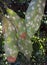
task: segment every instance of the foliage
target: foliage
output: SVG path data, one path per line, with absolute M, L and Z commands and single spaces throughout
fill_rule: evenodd
M 38 33 L 34 33 L 36 34 L 32 37 L 34 38 L 31 38 L 32 43 L 33 41 L 32 47 L 33 45 L 33 50 L 32 55 L 30 59 L 30 61 L 29 63 L 26 57 L 23 57 L 25 56 L 21 53 L 19 53 L 17 58 L 17 62 L 21 61 L 19 62 L 21 62 L 21 65 L 26 65 L 27 63 L 27 65 L 31 63 L 31 65 L 46 65 L 47 61 L 47 16 L 44 16 L 42 20 L 41 26 L 40 27 L 38 31 L 36 32 Z M 8 63 L 6 59 L 4 49 L 3 48 L 4 44 L 3 40 L 4 42 L 4 38 L 2 34 L 1 33 L 0 40 L 0 65 L 8 65 Z M 7 10 L 2 10 L 5 11 L 6 11 Z M 21 1 L 22 0 L 20 0 L 20 1 Z M 6 13 L 7 12 L 5 12 L 5 13 Z M 20 58 L 21 58 L 22 59 L 20 59 Z

